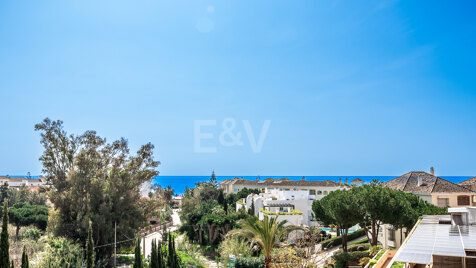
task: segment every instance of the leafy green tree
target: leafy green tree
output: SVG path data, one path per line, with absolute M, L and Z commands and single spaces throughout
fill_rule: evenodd
M 347 252 L 347 239 L 348 229 L 360 222 L 361 216 L 356 198 L 350 191 L 342 190 L 337 190 L 330 193 L 321 200 L 314 200 L 312 208 L 317 219 L 327 225 L 334 224 L 342 231 L 342 247 L 344 252 Z
M 26 186 L 25 185 L 21 185 L 18 189 L 13 188 L 9 188 L 7 192 L 7 194 L 10 206 L 11 206 L 17 203 L 27 203 L 31 205 L 38 205 L 47 206 L 47 202 L 46 204 L 47 198 L 46 193 L 42 192 L 32 191 Z
M 143 266 L 142 259 L 141 250 L 140 246 L 141 240 L 139 237 L 136 242 L 136 244 L 134 252 L 134 261 L 133 268 L 142 268 Z
M 42 230 L 46 230 L 48 219 L 48 208 L 43 205 L 31 205 L 25 202 L 21 202 L 19 203 L 15 203 L 9 210 L 9 216 L 11 221 L 16 227 L 16 236 L 18 239 L 20 228 L 23 226 L 34 225 Z
M 0 238 L 0 268 L 9 268 L 10 264 L 9 248 L 9 244 L 8 223 L 9 222 L 8 215 L 8 200 L 4 200 L 3 208 L 2 221 L 2 230 Z
M 135 155 L 130 153 L 126 139 L 122 139 L 109 143 L 92 131 L 87 131 L 81 135 L 69 135 L 64 131 L 62 122 L 46 119 L 34 128 L 41 133 L 41 143 L 45 149 L 40 159 L 43 165 L 43 171 L 47 176 L 47 180 L 55 190 L 48 193 L 58 212 L 59 222 L 55 224 L 54 235 L 63 236 L 80 241 L 86 241 L 89 221 L 92 220 L 94 235 L 97 244 L 108 244 L 114 242 L 114 223 L 117 222 L 117 233 L 119 237 L 132 237 L 136 235 L 138 230 L 147 224 L 148 213 L 145 207 L 149 201 L 141 198 L 140 190 L 143 184 L 151 181 L 158 173 L 156 169 L 159 164 L 153 157 L 154 146 L 150 143 L 142 146 Z M 112 261 L 113 247 L 102 247 L 97 249 L 96 258 Z
M 89 221 L 88 236 L 88 237 L 86 245 L 86 260 L 87 268 L 93 268 L 94 264 L 94 244 L 92 235 L 93 235 L 92 227 L 92 223 L 90 222 Z
M 278 217 L 271 217 L 265 216 L 262 221 L 257 220 L 256 217 L 251 217 L 246 219 L 241 223 L 242 227 L 241 228 L 230 231 L 229 235 L 242 237 L 258 245 L 265 257 L 265 267 L 270 267 L 271 263 L 271 254 L 274 247 L 287 236 L 290 232 L 301 229 L 300 227 L 291 225 L 285 226 L 287 222 L 286 219 L 280 222 L 276 221 Z
M 28 255 L 27 251 L 26 246 L 24 246 L 22 256 L 21 268 L 29 268 L 29 262 Z
M 357 201 L 360 214 L 359 224 L 364 228 L 369 239 L 370 244 L 374 246 L 377 245 L 378 235 L 380 224 L 391 221 L 388 211 L 390 205 L 396 204 L 391 200 L 394 194 L 391 189 L 377 185 L 377 184 L 372 183 L 351 189 L 348 193 L 354 195 Z
M 8 196 L 8 191 L 9 189 L 8 184 L 9 183 L 5 182 L 0 186 L 0 203 L 3 204 L 3 202 Z

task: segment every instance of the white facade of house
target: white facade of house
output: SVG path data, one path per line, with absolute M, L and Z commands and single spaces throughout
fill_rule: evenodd
M 6 183 L 7 183 L 9 187 L 13 187 L 15 188 L 25 185 L 23 186 L 32 187 L 38 187 L 44 185 L 45 185 L 45 180 L 44 178 L 34 179 L 30 179 L 26 177 L 17 177 L 1 176 L 0 179 L 0 184 L 2 185 Z
M 244 205 L 237 203 L 237 210 L 241 209 L 244 206 L 246 210 L 249 210 L 254 202 L 255 212 L 255 216 L 258 216 L 261 221 L 267 213 L 260 211 L 262 209 L 275 213 L 286 212 L 290 213 L 293 209 L 302 212 L 302 214 L 286 215 L 276 215 L 268 214 L 269 217 L 274 217 L 278 216 L 278 221 L 288 220 L 288 224 L 303 226 L 316 226 L 317 222 L 313 221 L 312 212 L 312 202 L 318 198 L 314 195 L 310 195 L 308 190 L 292 190 L 270 189 L 266 189 L 264 193 L 256 194 L 251 194 L 241 201 Z

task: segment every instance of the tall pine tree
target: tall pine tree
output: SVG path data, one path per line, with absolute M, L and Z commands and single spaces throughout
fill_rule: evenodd
M 22 255 L 22 259 L 21 268 L 29 268 L 29 261 L 26 247 L 25 245 L 23 251 Z
M 89 222 L 88 237 L 86 247 L 86 256 L 87 268 L 93 268 L 94 262 L 94 244 L 92 234 L 92 224 L 90 220 Z
M 9 245 L 8 223 L 8 200 L 5 200 L 4 203 L 2 219 L 2 230 L 0 238 L 0 268 L 10 268 Z

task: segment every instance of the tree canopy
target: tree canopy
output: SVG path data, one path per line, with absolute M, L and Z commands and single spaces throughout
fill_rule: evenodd
M 40 159 L 43 165 L 43 171 L 54 190 L 48 192 L 50 198 L 59 214 L 57 218 L 60 221 L 54 224 L 55 228 L 54 233 L 60 236 L 86 241 L 89 222 L 90 218 L 93 226 L 93 237 L 98 246 L 113 242 L 114 234 L 114 223 L 117 223 L 118 240 L 134 237 L 139 229 L 146 224 L 147 214 L 144 204 L 148 200 L 143 200 L 140 193 L 141 185 L 149 181 L 159 173 L 155 170 L 159 164 L 153 157 L 154 146 L 149 143 L 140 147 L 136 154 L 131 154 L 126 139 L 122 139 L 108 143 L 105 138 L 98 136 L 95 131 L 87 131 L 80 135 L 67 134 L 63 129 L 63 121 L 53 121 L 47 118 L 35 126 L 35 130 L 41 132 L 41 143 L 45 149 Z M 97 250 L 97 257 L 101 259 L 110 257 L 113 251 L 113 247 L 102 247 Z

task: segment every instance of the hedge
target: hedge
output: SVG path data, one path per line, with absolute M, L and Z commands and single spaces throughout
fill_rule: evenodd
M 342 244 L 342 237 L 340 236 L 336 237 L 335 237 L 319 242 L 321 243 L 323 248 L 327 248 L 340 245 Z M 347 241 L 350 241 L 358 238 L 367 234 L 365 232 L 363 229 L 359 229 L 359 230 L 347 235 Z
M 238 268 L 264 268 L 264 258 L 262 257 L 237 257 L 235 263 L 235 267 Z
M 263 209 L 262 207 L 259 211 L 265 214 L 270 215 L 302 215 L 302 212 L 298 210 L 292 209 L 291 212 L 273 212 Z

